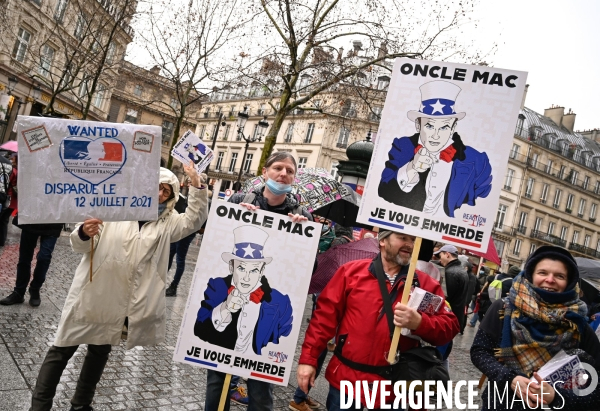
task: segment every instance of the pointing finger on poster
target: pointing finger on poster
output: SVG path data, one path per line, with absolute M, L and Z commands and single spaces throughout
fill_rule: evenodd
M 234 313 L 238 311 L 242 308 L 245 303 L 245 301 L 240 295 L 239 291 L 235 288 L 229 295 L 226 300 L 225 309 L 230 312 Z
M 412 162 L 412 166 L 414 170 L 420 173 L 425 171 L 431 167 L 434 161 L 430 156 L 426 148 L 423 147 L 416 153 Z
M 82 229 L 85 235 L 89 237 L 93 237 L 99 233 L 100 229 L 100 225 L 102 225 L 103 221 L 99 219 L 93 218 L 89 218 L 91 219 L 86 219 L 83 224 L 83 228 Z
M 313 387 L 316 375 L 316 370 L 313 366 L 305 364 L 299 364 L 297 370 L 297 380 L 299 388 L 307 394 L 309 390 L 309 387 Z

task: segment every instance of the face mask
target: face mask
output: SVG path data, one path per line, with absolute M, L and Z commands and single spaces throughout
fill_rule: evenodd
M 167 206 L 167 202 L 169 201 L 165 201 L 164 203 L 160 203 L 158 206 L 158 214 L 159 216 L 163 213 Z
M 322 226 L 322 231 L 323 233 L 328 231 L 329 227 L 328 225 L 324 224 Z
M 292 190 L 292 186 L 288 184 L 282 184 L 270 179 L 268 179 L 266 183 L 266 185 L 269 189 L 274 195 L 280 195 L 290 193 Z
M 483 274 L 486 272 L 483 270 L 482 270 L 478 273 Z

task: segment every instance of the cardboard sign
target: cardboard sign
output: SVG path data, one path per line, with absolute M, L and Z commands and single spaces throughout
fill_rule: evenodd
M 361 223 L 398 231 L 474 250 L 486 250 L 497 212 L 501 187 L 504 183 L 509 155 L 528 73 L 487 67 L 407 59 L 397 59 L 395 63 L 357 221 Z
M 156 220 L 158 212 L 159 161 L 161 127 L 155 126 L 96 122 L 36 117 L 18 116 L 17 125 L 19 156 L 19 222 L 23 224 L 77 222 L 93 217 L 107 221 Z
M 174 355 L 174 361 L 286 386 L 290 375 L 321 230 L 320 225 L 312 222 L 293 223 L 290 217 L 260 210 L 253 212 L 233 203 L 219 202 L 211 208 Z
M 198 174 L 202 173 L 210 163 L 213 157 L 213 151 L 200 140 L 192 131 L 188 130 L 175 145 L 171 153 L 172 156 L 184 164 L 188 164 L 193 163 Z

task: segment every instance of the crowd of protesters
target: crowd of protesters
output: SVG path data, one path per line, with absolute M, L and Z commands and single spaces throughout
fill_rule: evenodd
M 323 406 L 307 395 L 323 367 L 329 350 L 334 352 L 324 374 L 329 386 L 325 407 L 330 411 L 342 409 L 340 389 L 342 380 L 375 382 L 385 380 L 390 367 L 385 356 L 390 347 L 394 326 L 409 330 L 410 338 L 402 337 L 398 347 L 399 354 L 428 346 L 434 353 L 434 363 L 447 368 L 454 338 L 468 327 L 478 327 L 471 349 L 471 361 L 489 381 L 500 384 L 523 401 L 523 409 L 540 406 L 559 407 L 562 400 L 566 409 L 597 409 L 600 405 L 600 389 L 580 397 L 571 386 L 549 385 L 538 374 L 539 369 L 561 350 L 577 356 L 581 362 L 600 370 L 600 343 L 591 325 L 587 304 L 580 299 L 578 266 L 568 250 L 548 245 L 537 249 L 520 268 L 513 266 L 503 273 L 472 257 L 467 257 L 455 245 L 423 243 L 412 285 L 406 283 L 416 237 L 400 232 L 381 230 L 374 234 L 380 250 L 374 258 L 351 261 L 340 266 L 323 291 L 313 296 L 313 313 L 302 344 L 297 371 L 297 389 L 288 406 L 291 410 L 306 411 Z M 198 175 L 192 167 L 184 166 L 186 177 L 182 183 L 168 168 L 160 168 L 159 215 L 155 221 L 105 222 L 92 217 L 77 225 L 69 236 L 73 251 L 82 255 L 63 309 L 55 340 L 47 353 L 36 380 L 31 410 L 50 410 L 63 371 L 80 344 L 87 344 L 87 351 L 71 403 L 71 410 L 92 410 L 91 405 L 112 347 L 126 335 L 127 348 L 163 343 L 166 334 L 165 297 L 175 297 L 184 272 L 187 252 L 197 233 L 204 229 L 209 207 L 209 192 L 205 175 Z M 14 291 L 0 301 L 2 305 L 23 304 L 27 290 L 31 307 L 41 305 L 40 292 L 52 261 L 52 254 L 62 229 L 62 224 L 18 224 L 18 156 L 14 153 L 9 160 L 0 159 L 0 236 L 0 248 L 6 245 L 9 220 L 21 230 Z M 252 211 L 260 209 L 287 216 L 294 222 L 317 221 L 323 225 L 317 255 L 355 241 L 353 229 L 309 212 L 290 194 L 297 169 L 296 159 L 286 151 L 270 155 L 262 172 L 266 185 L 251 192 L 235 194 L 228 200 Z M 273 410 L 273 384 L 249 378 L 244 389 L 242 379 L 234 376 L 223 409 L 229 410 L 231 400 L 252 410 Z M 433 311 L 421 311 L 401 302 L 404 287 L 419 287 L 444 301 Z M 226 374 L 208 369 L 204 410 L 217 411 Z M 85 288 L 90 276 L 90 242 L 95 248 L 96 261 L 103 261 L 102 266 L 93 268 L 94 291 Z M 139 271 L 144 273 L 130 293 L 128 286 Z M 174 258 L 177 266 L 171 283 L 166 280 Z M 38 240 L 40 245 L 33 274 L 31 266 Z M 377 397 L 374 408 L 385 407 Z M 353 400 L 365 405 L 365 396 Z

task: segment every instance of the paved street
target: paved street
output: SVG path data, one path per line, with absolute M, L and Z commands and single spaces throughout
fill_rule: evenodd
M 165 343 L 157 346 L 125 350 L 123 344 L 113 349 L 102 379 L 99 385 L 93 405 L 95 410 L 194 410 L 203 409 L 205 388 L 205 370 L 173 362 L 172 356 L 199 247 L 193 242 L 188 255 L 188 263 L 176 298 L 167 298 L 167 337 Z M 48 348 L 52 344 L 62 308 L 76 267 L 81 258 L 70 250 L 67 233 L 57 243 L 46 282 L 42 290 L 42 305 L 38 308 L 32 308 L 27 303 L 11 306 L 0 306 L 0 411 L 28 410 L 31 394 L 41 364 Z M 453 379 L 478 380 L 480 375 L 470 362 L 469 349 L 475 331 L 468 326 L 465 335 L 457 337 L 450 359 L 451 375 Z M 0 249 L 0 293 L 3 298 L 12 291 L 18 257 L 19 230 L 9 224 L 9 238 L 6 246 Z M 55 410 L 68 410 L 85 352 L 83 346 L 75 355 L 65 371 L 55 398 Z M 287 410 L 295 388 L 295 378 L 291 378 L 288 387 L 275 387 L 275 410 Z M 320 377 L 310 395 L 324 405 L 328 383 Z M 310 309 L 309 303 L 302 322 L 301 340 L 304 334 Z M 297 363 L 300 344 L 294 359 Z M 233 406 L 234 411 L 245 407 Z

